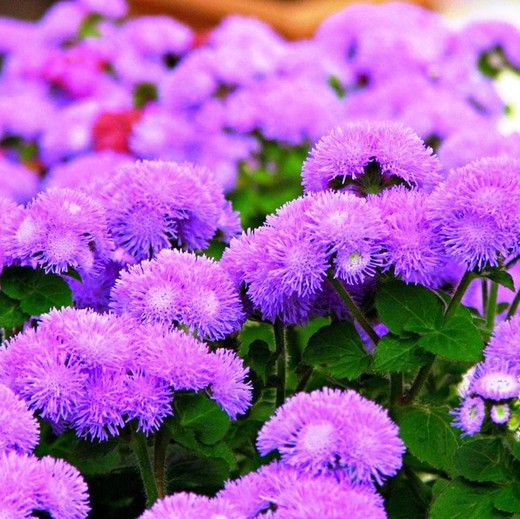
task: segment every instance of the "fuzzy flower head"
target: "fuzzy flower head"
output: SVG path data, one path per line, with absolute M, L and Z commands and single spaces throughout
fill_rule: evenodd
M 439 172 L 440 166 L 431 149 L 426 147 L 422 141 L 412 130 L 394 122 L 357 122 L 341 127 L 335 127 L 317 143 L 310 153 L 303 166 L 302 175 L 302 182 L 306 192 L 329 190 L 350 191 L 361 196 L 373 193 L 378 193 L 390 186 L 402 184 L 408 187 L 417 187 L 431 190 L 441 179 Z
M 498 401 L 506 399 L 517 398 L 520 396 L 520 378 L 508 364 L 502 361 L 494 359 L 490 359 L 482 363 L 478 364 L 474 373 L 471 384 L 470 391 L 486 399 Z
M 30 453 L 39 441 L 39 426 L 36 420 L 23 401 L 12 392 L 7 386 L 0 384 L 0 452 L 6 452 L 10 450 L 14 450 L 20 453 Z
M 374 197 L 373 202 L 379 207 L 383 224 L 380 240 L 381 246 L 384 251 L 384 263 L 386 269 L 393 268 L 396 276 L 400 276 L 406 282 L 419 283 L 429 286 L 433 285 L 438 272 L 446 262 L 442 245 L 427 215 L 427 192 L 420 190 L 408 190 L 401 186 L 384 191 L 379 197 Z
M 450 413 L 455 417 L 452 425 L 463 430 L 462 436 L 473 436 L 479 432 L 485 419 L 485 404 L 483 399 L 477 396 L 464 399 L 461 406 Z
M 13 236 L 6 242 L 9 255 L 23 261 L 30 261 L 50 272 L 60 273 L 72 268 L 86 272 L 93 271 L 99 258 L 108 256 L 113 246 L 109 238 L 105 212 L 99 202 L 82 192 L 70 189 L 56 189 L 41 193 L 27 206 L 24 217 Z
M 380 483 L 388 476 L 394 475 L 401 466 L 404 445 L 397 434 L 398 430 L 384 409 L 353 391 L 344 392 L 326 388 L 309 394 L 300 393 L 289 399 L 261 429 L 258 436 L 257 445 L 262 456 L 275 449 L 280 452 L 283 462 L 310 474 L 338 473 L 343 475 L 352 481 L 361 482 L 375 481 Z
M 467 270 L 482 269 L 488 266 L 497 266 L 500 259 L 518 252 L 518 236 L 520 232 L 520 162 L 510 158 L 502 157 L 476 160 L 464 167 L 452 170 L 448 178 L 432 193 L 429 203 L 429 216 L 448 256 L 454 260 L 466 265 Z
M 500 425 L 504 424 L 508 422 L 511 415 L 511 411 L 508 404 L 499 404 L 491 407 L 490 413 L 490 417 L 493 422 Z
M 517 374 L 520 374 L 520 316 L 516 315 L 507 320 L 502 322 L 497 325 L 489 342 L 484 351 L 485 359 L 499 359 L 509 364 Z
M 159 323 L 173 328 L 176 324 L 184 324 L 200 336 L 213 340 L 218 340 L 239 329 L 245 318 L 237 292 L 230 278 L 217 262 L 209 258 L 175 250 L 164 250 L 153 260 L 143 262 L 122 273 L 111 293 L 111 307 L 117 314 L 125 314 L 144 323 Z
M 156 256 L 160 250 L 173 247 L 194 250 L 206 248 L 210 239 L 215 235 L 218 223 L 226 206 L 222 188 L 207 168 L 189 163 L 180 164 L 160 161 L 143 161 L 119 169 L 116 175 L 101 190 L 100 196 L 106 208 L 109 225 L 115 243 L 138 261 Z

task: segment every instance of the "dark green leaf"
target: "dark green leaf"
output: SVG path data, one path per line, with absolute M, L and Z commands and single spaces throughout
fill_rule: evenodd
M 47 312 L 53 308 L 59 308 L 72 305 L 72 294 L 68 285 L 60 276 L 50 273 L 46 274 L 42 269 L 33 269 L 29 267 L 7 267 L 4 271 L 1 277 L 2 290 L 10 297 L 19 300 L 21 309 L 30 315 L 37 316 Z
M 31 316 L 23 311 L 18 300 L 13 299 L 0 292 L 0 327 L 8 328 L 10 329 L 22 326 Z
M 428 331 L 435 330 L 442 324 L 443 308 L 443 303 L 436 295 L 425 287 L 404 283 L 400 281 L 393 281 L 382 285 L 376 295 L 376 307 L 383 322 L 394 334 L 401 335 L 407 332 L 423 333 Z
M 311 337 L 303 355 L 303 360 L 308 364 L 336 378 L 346 378 L 353 379 L 359 376 L 369 368 L 371 361 L 371 356 L 367 353 L 359 336 L 352 323 L 344 321 L 337 321 L 328 326 L 322 328 Z
M 403 416 L 399 422 L 400 434 L 410 452 L 420 460 L 426 462 L 439 469 L 444 470 L 450 474 L 458 474 L 453 458 L 455 452 L 462 442 L 456 429 L 451 426 L 452 419 L 445 408 L 430 408 L 422 407 L 414 409 Z
M 455 315 L 445 323 L 437 330 L 427 334 L 419 338 L 419 345 L 426 350 L 430 352 L 452 360 L 467 361 L 475 362 L 481 359 L 482 350 L 484 345 L 481 336 L 480 332 L 471 319 L 466 318 L 459 315 Z
M 493 505 L 493 501 L 498 491 L 497 487 L 490 487 L 478 486 L 467 483 L 463 480 L 456 479 L 444 488 L 434 500 L 430 510 L 429 519 L 502 519 L 509 516 L 502 513 L 495 509 Z
M 373 368 L 378 371 L 385 372 L 393 372 L 407 370 L 405 369 L 420 367 L 427 363 L 431 357 L 430 353 L 426 352 L 419 346 L 416 338 L 400 338 L 391 334 L 387 334 L 381 340 L 377 346 L 375 353 Z
M 493 502 L 495 507 L 499 510 L 504 512 L 515 513 L 520 513 L 520 484 L 516 483 L 511 485 L 504 488 L 497 493 Z
M 187 393 L 177 395 L 174 401 L 180 423 L 181 426 L 194 430 L 198 439 L 203 443 L 210 445 L 215 443 L 224 437 L 230 425 L 230 420 L 228 415 L 220 408 L 216 402 L 208 398 L 205 394 L 199 393 Z
M 265 385 L 268 375 L 267 370 L 272 353 L 267 342 L 260 340 L 255 340 L 250 344 L 248 354 L 244 362 L 262 379 Z
M 484 271 L 481 276 L 489 279 L 507 288 L 512 291 L 515 291 L 514 280 L 512 276 L 508 272 L 503 270 L 499 268 L 495 268 Z
M 425 499 L 421 498 L 412 490 L 412 486 L 406 478 L 402 477 L 397 477 L 392 481 L 391 490 L 391 494 L 385 500 L 385 508 L 389 519 L 405 519 L 425 517 L 426 513 Z
M 454 456 L 455 465 L 460 475 L 471 481 L 480 482 L 493 482 L 497 483 L 505 481 L 510 477 L 506 465 L 508 462 L 505 450 L 502 442 L 499 438 L 476 439 L 467 442 L 457 449 Z
M 158 99 L 158 92 L 157 87 L 154 83 L 148 82 L 142 82 L 135 85 L 133 92 L 133 99 L 135 108 L 141 108 L 150 102 Z

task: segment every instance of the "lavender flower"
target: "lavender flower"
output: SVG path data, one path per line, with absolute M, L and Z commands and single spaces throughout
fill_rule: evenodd
M 39 181 L 37 175 L 33 172 L 20 164 L 16 164 L 0 157 L 0 197 L 8 198 L 16 202 L 21 203 L 27 202 L 37 193 Z
M 10 247 L 10 242 L 20 224 L 24 218 L 25 214 L 23 207 L 19 206 L 9 199 L 0 197 L 0 272 L 4 266 L 9 264 L 16 260 L 16 258 L 9 255 L 7 251 Z
M 144 323 L 161 323 L 173 328 L 178 323 L 186 325 L 200 336 L 213 340 L 221 339 L 240 328 L 244 320 L 244 316 L 237 293 L 225 271 L 214 261 L 208 258 L 174 250 L 164 250 L 153 260 L 141 263 L 122 273 L 111 294 L 112 301 L 111 307 L 117 314 L 126 314 Z
M 260 453 L 264 455 L 275 449 L 279 449 L 283 462 L 311 474 L 319 474 L 333 472 L 345 475 L 350 481 L 369 482 L 373 479 L 380 484 L 385 477 L 395 474 L 401 465 L 404 445 L 397 435 L 397 428 L 389 418 L 387 412 L 375 403 L 365 399 L 353 391 L 344 392 L 326 388 L 309 394 L 300 393 L 289 399 L 261 429 L 258 436 L 257 445 Z
M 23 401 L 12 392 L 9 388 L 0 383 L 0 452 L 6 452 L 10 450 L 14 450 L 19 453 L 30 453 L 39 441 L 39 426 L 36 420 Z
M 414 186 L 430 190 L 441 180 L 439 163 L 430 148 L 426 148 L 420 138 L 409 129 L 398 123 L 388 122 L 367 122 L 363 123 L 352 123 L 343 127 L 335 127 L 312 149 L 303 166 L 302 175 L 302 182 L 306 192 L 329 190 L 347 190 L 363 196 L 370 193 L 378 193 L 385 188 L 397 184 L 403 184 L 410 188 Z
M 482 398 L 476 396 L 464 399 L 464 400 L 461 406 L 450 413 L 454 416 L 453 426 L 454 426 L 463 430 L 462 436 L 473 436 L 479 432 L 485 419 L 485 405 Z
M 71 267 L 79 270 L 88 272 L 94 269 L 98 258 L 108 255 L 112 245 L 108 235 L 107 223 L 104 210 L 98 202 L 82 192 L 69 189 L 53 190 L 42 193 L 28 205 L 25 216 L 14 235 L 9 239 L 7 252 L 13 257 L 17 257 L 23 261 L 32 261 L 47 271 L 59 273 L 67 270 Z
M 160 250 L 174 246 L 185 248 L 189 250 L 204 249 L 217 230 L 218 221 L 226 205 L 222 188 L 207 168 L 188 163 L 179 164 L 160 161 L 142 161 L 128 167 L 122 167 L 105 187 L 100 195 L 106 208 L 110 228 L 117 246 L 121 247 L 138 261 L 155 256 Z
M 228 502 L 219 498 L 215 498 L 211 499 L 205 496 L 189 493 L 180 492 L 166 497 L 158 501 L 148 510 L 141 515 L 139 519 L 163 519 L 166 517 L 181 517 L 184 519 L 198 519 L 202 518 L 227 519 L 244 519 L 244 516 L 238 513 L 234 507 Z
M 480 396 L 485 399 L 496 400 L 501 400 L 520 397 L 520 381 L 516 372 L 506 362 L 495 359 L 489 359 L 482 363 L 478 364 L 472 378 L 470 391 Z
M 401 186 L 385 191 L 378 197 L 374 197 L 373 201 L 380 210 L 383 223 L 380 240 L 384 253 L 385 269 L 393 268 L 395 275 L 400 276 L 405 282 L 419 283 L 429 286 L 434 286 L 439 270 L 443 268 L 446 262 L 442 245 L 427 214 L 427 193 L 419 190 L 406 190 Z
M 520 231 L 520 213 L 518 209 L 520 201 L 520 162 L 513 159 L 501 157 L 476 160 L 464 167 L 452 171 L 447 179 L 432 194 L 429 201 L 431 218 L 436 232 L 442 241 L 447 255 L 457 261 L 466 265 L 467 270 L 482 269 L 487 266 L 496 266 L 501 258 L 506 257 L 511 253 L 518 252 L 517 237 Z
M 520 374 L 520 316 L 515 315 L 508 320 L 500 323 L 496 327 L 490 340 L 484 351 L 485 359 L 497 359 L 506 363 L 514 370 L 516 374 Z
M 511 411 L 508 404 L 499 404 L 491 407 L 490 414 L 490 418 L 495 424 L 502 425 L 508 422 L 511 415 Z

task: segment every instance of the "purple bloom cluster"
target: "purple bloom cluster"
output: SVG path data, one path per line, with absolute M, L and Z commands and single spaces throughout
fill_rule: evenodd
M 520 395 L 520 317 L 514 315 L 512 318 L 499 324 L 494 330 L 493 335 L 484 351 L 485 359 L 467 373 L 459 390 L 462 401 L 461 405 L 451 413 L 455 416 L 454 425 L 462 430 L 464 435 L 473 435 L 481 431 L 487 415 L 494 424 L 507 425 L 511 416 L 512 409 L 516 409 Z
M 138 429 L 149 433 L 158 429 L 165 417 L 173 413 L 172 402 L 174 390 L 208 390 L 211 397 L 233 418 L 246 410 L 251 399 L 251 387 L 245 380 L 247 371 L 233 352 L 217 350 L 211 353 L 206 345 L 180 331 L 169 331 L 160 327 L 142 327 L 136 322 L 110 314 L 101 315 L 91 311 L 66 308 L 42 316 L 38 329 L 28 329 L 7 342 L 0 354 L 0 371 L 2 381 L 59 431 L 68 426 L 74 428 L 79 436 L 102 440 L 117 434 L 126 423 L 136 419 Z
M 331 474 L 354 483 L 381 483 L 386 477 L 394 475 L 401 466 L 404 445 L 398 436 L 398 429 L 389 417 L 387 411 L 351 390 L 345 392 L 325 388 L 311 393 L 300 393 L 289 399 L 262 428 L 259 433 L 257 443 L 260 453 L 264 455 L 275 449 L 279 451 L 284 463 L 312 475 Z

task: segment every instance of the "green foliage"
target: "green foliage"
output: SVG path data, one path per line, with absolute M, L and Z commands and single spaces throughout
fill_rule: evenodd
M 303 360 L 309 365 L 338 379 L 355 379 L 368 370 L 371 362 L 371 356 L 367 353 L 359 336 L 352 323 L 343 321 L 337 321 L 321 329 L 311 337 L 303 355 Z
M 2 292 L 10 298 L 19 302 L 19 308 L 27 314 L 34 316 L 38 316 L 49 311 L 51 308 L 59 308 L 72 305 L 72 294 L 68 285 L 60 276 L 50 273 L 46 273 L 40 269 L 33 269 L 29 267 L 8 267 L 4 269 L 0 280 Z
M 419 346 L 417 338 L 413 337 L 409 338 L 401 338 L 390 333 L 384 336 L 379 343 L 375 351 L 373 367 L 376 370 L 382 372 L 398 372 L 413 368 L 418 368 L 428 363 L 431 359 L 432 355 Z

